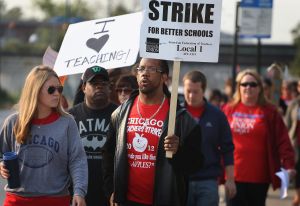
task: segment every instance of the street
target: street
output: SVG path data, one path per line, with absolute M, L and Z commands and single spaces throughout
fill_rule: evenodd
M 289 189 L 288 194 L 289 196 L 283 200 L 280 200 L 279 195 L 279 190 L 274 191 L 271 189 L 270 188 L 269 193 L 267 200 L 267 206 L 290 206 L 292 201 L 292 198 L 294 194 L 294 190 L 293 189 Z M 7 181 L 1 178 L 0 179 L 0 205 L 3 205 L 3 201 L 5 196 L 5 193 L 3 189 Z M 2 127 L 2 124 L 4 120 L 12 111 L 10 110 L 4 110 L 0 111 L 0 124 Z M 219 206 L 223 206 L 227 205 L 224 203 L 224 187 L 222 186 L 219 187 L 220 195 L 220 202 Z

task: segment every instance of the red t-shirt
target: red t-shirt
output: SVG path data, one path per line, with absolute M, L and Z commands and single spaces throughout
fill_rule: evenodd
M 49 124 L 57 120 L 60 116 L 57 112 L 54 111 L 51 113 L 46 117 L 41 119 L 33 118 L 32 120 L 32 124 L 38 125 L 42 125 Z
M 204 111 L 204 105 L 200 106 L 201 107 L 197 107 L 189 106 L 187 103 L 186 107 L 188 111 L 192 116 L 194 118 L 197 120 L 201 117 Z
M 142 117 L 141 119 L 137 111 L 137 98 L 136 98 L 129 116 L 127 124 L 127 147 L 129 168 L 127 200 L 139 203 L 152 205 L 153 201 L 154 182 L 156 158 L 158 145 L 162 131 L 163 123 L 166 118 L 169 108 L 169 104 L 166 98 L 162 107 L 156 115 L 152 119 L 148 119 L 159 109 L 160 105 L 146 105 L 139 101 L 139 109 Z
M 235 170 L 235 181 L 258 183 L 265 183 L 270 182 L 268 162 L 267 156 L 267 133 L 265 115 L 261 107 L 257 106 L 250 107 L 243 104 L 239 103 L 236 107 L 232 115 L 227 117 L 230 124 L 231 129 L 233 137 L 233 141 L 235 146 L 234 154 Z

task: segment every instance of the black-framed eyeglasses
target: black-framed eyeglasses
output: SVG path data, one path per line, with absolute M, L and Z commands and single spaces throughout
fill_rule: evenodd
M 116 88 L 116 92 L 118 93 L 122 93 L 122 92 L 126 94 L 130 94 L 133 90 L 132 89 L 127 87 L 122 87 L 124 88 Z
M 258 85 L 258 83 L 254 82 L 243 82 L 245 83 L 240 83 L 240 86 L 245 87 L 249 86 L 254 88 L 255 87 L 259 86 Z
M 155 72 L 161 73 L 163 72 L 161 68 L 157 67 L 144 67 L 143 66 L 136 68 L 136 69 L 138 73 L 142 73 L 146 71 L 150 73 L 157 73 Z
M 49 86 L 47 91 L 49 95 L 50 94 L 51 95 L 55 93 L 56 89 L 59 93 L 60 95 L 63 91 L 63 86 Z

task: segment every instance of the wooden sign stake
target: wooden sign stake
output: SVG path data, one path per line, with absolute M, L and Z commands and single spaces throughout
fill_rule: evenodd
M 180 64 L 181 62 L 176 60 L 173 64 L 172 81 L 172 87 L 170 105 L 169 115 L 168 128 L 168 136 L 174 134 L 175 128 L 176 112 L 177 104 L 178 88 L 179 80 L 180 68 Z M 168 158 L 172 158 L 173 154 L 172 152 L 168 151 L 166 151 L 166 157 Z

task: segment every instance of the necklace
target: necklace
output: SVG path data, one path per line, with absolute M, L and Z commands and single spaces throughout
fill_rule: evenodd
M 158 113 L 161 109 L 164 103 L 165 99 L 165 94 L 163 98 L 163 99 L 159 107 L 156 111 L 151 117 L 147 118 L 148 119 L 150 120 L 154 118 Z M 140 96 L 138 96 L 137 106 L 137 110 L 138 114 L 141 119 L 143 118 L 140 111 L 139 106 Z M 146 119 L 143 125 L 143 126 L 147 126 L 148 124 L 146 121 Z

